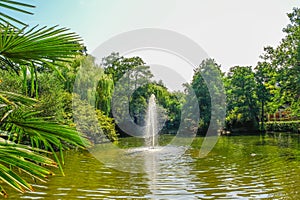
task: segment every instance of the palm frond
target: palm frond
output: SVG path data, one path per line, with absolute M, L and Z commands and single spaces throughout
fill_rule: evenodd
M 15 105 L 32 105 L 38 102 L 38 100 L 32 98 L 19 94 L 11 92 L 4 91 L 0 90 L 0 102 L 3 101 L 4 101 L 4 103 L 12 105 L 14 104 Z
M 16 190 L 20 192 L 24 192 L 27 190 L 33 190 L 32 186 L 25 180 L 16 173 L 13 169 L 18 169 L 24 172 L 30 176 L 42 181 L 46 181 L 47 176 L 54 174 L 49 170 L 43 166 L 48 166 L 57 167 L 57 164 L 51 159 L 45 156 L 40 154 L 39 152 L 45 152 L 45 151 L 37 149 L 32 148 L 24 145 L 17 144 L 1 139 L 0 144 L 0 178 L 3 182 L 7 184 Z M 0 185 L 0 193 L 6 197 L 7 195 L 4 189 Z
M 63 125 L 35 116 L 37 114 L 35 111 L 31 111 L 28 107 L 18 107 L 18 109 L 13 110 L 6 119 L 2 121 L 0 128 L 8 133 L 8 139 L 15 142 L 26 142 L 32 146 L 32 147 L 41 148 L 51 151 L 53 153 L 54 159 L 57 162 L 61 172 L 64 176 L 62 165 L 64 163 L 63 156 L 59 159 L 55 151 L 57 150 L 61 151 L 73 147 L 85 148 L 90 145 L 89 141 L 80 133 L 74 129 L 68 126 Z
M 18 94 L 10 92 L 8 92 L 0 90 L 0 118 L 0 125 L 14 110 L 18 108 L 18 106 L 30 106 L 38 102 L 36 101 L 38 100 L 28 97 Z
M 36 7 L 30 4 L 22 3 L 17 1 L 5 0 L 0 0 L 0 7 L 2 11 L 1 13 L 0 11 L 0 26 L 4 27 L 4 24 L 13 24 L 10 22 L 14 22 L 20 24 L 24 26 L 25 24 L 25 23 L 17 19 L 16 18 L 4 13 L 3 10 L 15 11 L 16 12 L 27 14 L 33 14 L 32 12 L 28 11 L 28 8 L 32 8 Z
M 6 133 L 6 137 L 10 140 L 17 143 L 26 142 L 33 147 L 39 148 L 43 148 L 52 152 L 55 160 L 57 162 L 62 174 L 64 174 L 62 168 L 63 158 L 61 155 L 61 161 L 57 156 L 55 150 L 61 151 L 67 149 L 71 146 L 76 147 L 85 148 L 89 145 L 89 141 L 80 133 L 68 126 L 58 124 L 58 123 L 51 121 L 47 118 L 43 118 L 36 116 L 41 112 L 34 110 L 34 106 L 37 102 L 37 100 L 18 94 L 8 92 L 0 91 L 0 116 L 2 117 L 0 120 L 0 130 Z
M 38 26 L 28 29 L 25 27 L 19 30 L 14 30 L 11 26 L 7 26 L 1 30 L 0 35 L 0 56 L 2 63 L 10 64 L 11 63 L 14 67 L 20 65 L 29 65 L 42 66 L 57 71 L 57 66 L 62 67 L 59 63 L 62 62 L 68 62 L 82 51 L 83 47 L 80 43 L 81 39 L 78 35 L 72 32 L 69 32 L 69 29 L 65 28 L 59 28 L 55 26 L 49 28 L 45 26 L 39 29 Z

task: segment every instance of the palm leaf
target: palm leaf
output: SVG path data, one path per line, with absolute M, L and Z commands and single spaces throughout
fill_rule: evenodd
M 2 9 L 6 9 L 11 11 L 15 11 L 20 13 L 29 14 L 34 14 L 26 9 L 30 8 L 34 8 L 35 6 L 29 4 L 23 3 L 17 1 L 5 0 L 0 0 L 0 8 Z M 14 17 L 13 17 L 2 12 L 0 14 L 0 26 L 4 26 L 4 24 L 11 24 L 11 21 L 23 25 L 25 25 L 25 23 L 21 21 L 20 21 Z
M 0 113 L 2 116 L 0 123 L 0 130 L 5 132 L 9 140 L 19 143 L 23 141 L 28 142 L 34 147 L 39 148 L 43 148 L 52 152 L 55 160 L 57 162 L 62 174 L 64 175 L 62 167 L 64 161 L 62 155 L 60 160 L 56 154 L 55 149 L 57 149 L 61 152 L 65 149 L 69 148 L 70 146 L 84 148 L 89 146 L 89 142 L 82 134 L 78 132 L 74 129 L 69 127 L 70 126 L 61 125 L 55 122 L 49 121 L 48 118 L 44 118 L 36 117 L 41 111 L 34 111 L 33 106 L 37 101 L 37 100 L 21 95 L 9 92 L 0 91 L 0 101 L 1 105 L 3 105 L 0 109 Z M 34 160 L 41 161 L 38 157 L 34 157 Z M 24 157 L 21 153 L 20 155 Z
M 57 149 L 60 151 L 67 149 L 72 146 L 74 147 L 85 148 L 90 145 L 89 141 L 80 133 L 74 129 L 69 127 L 70 126 L 61 125 L 55 122 L 47 121 L 42 118 L 38 118 L 34 116 L 36 112 L 28 110 L 28 107 L 26 107 L 27 110 L 22 109 L 20 106 L 19 109 L 15 110 L 2 122 L 1 129 L 8 132 L 8 138 L 13 141 L 18 141 L 19 142 L 29 140 L 32 146 L 38 148 L 44 148 L 51 151 L 53 153 L 54 159 L 58 164 L 58 166 L 62 174 L 64 174 L 62 167 L 62 163 L 65 163 L 62 156 L 60 160 L 56 154 L 55 149 Z
M 37 66 L 37 67 L 41 66 L 45 68 L 49 68 L 53 70 L 58 71 L 56 66 L 62 67 L 61 62 L 68 62 L 82 51 L 83 47 L 80 43 L 81 41 L 80 37 L 76 34 L 68 31 L 70 30 L 66 28 L 59 28 L 56 26 L 48 28 L 46 26 L 38 29 L 37 26 L 27 30 L 27 26 L 19 30 L 15 30 L 10 26 L 6 26 L 1 30 L 0 35 L 0 56 L 2 63 L 8 64 L 12 63 L 12 68 L 18 65 Z
M 14 105 L 18 104 L 19 105 L 32 105 L 38 102 L 38 100 L 32 98 L 19 94 L 11 92 L 4 91 L 0 90 L 0 102 L 3 101 L 7 104 Z
M 0 112 L 1 116 L 0 120 L 0 124 L 19 106 L 23 106 L 25 105 L 29 106 L 35 104 L 33 103 L 37 103 L 37 100 L 32 98 L 27 97 L 22 95 L 10 92 L 2 91 L 0 89 Z
M 16 173 L 12 170 L 14 168 L 18 169 L 39 180 L 44 181 L 47 176 L 53 174 L 50 170 L 41 165 L 48 166 L 52 166 L 57 167 L 56 163 L 51 159 L 45 156 L 38 153 L 39 152 L 45 152 L 44 150 L 40 150 L 30 147 L 23 145 L 17 144 L 7 141 L 0 141 L 0 178 L 3 182 L 7 184 L 16 190 L 20 192 L 24 192 L 27 190 L 33 190 L 32 186 L 28 182 L 22 178 Z M 0 194 L 7 196 L 7 195 L 1 185 L 0 188 Z

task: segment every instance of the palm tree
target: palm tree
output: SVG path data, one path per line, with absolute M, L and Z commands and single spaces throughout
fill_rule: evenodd
M 33 189 L 14 169 L 18 169 L 25 172 L 36 179 L 43 180 L 52 173 L 46 166 L 58 166 L 63 174 L 62 165 L 63 163 L 62 150 L 72 147 L 85 148 L 88 144 L 87 140 L 75 130 L 67 126 L 61 125 L 46 118 L 36 117 L 39 113 L 35 110 L 35 106 L 38 100 L 22 95 L 4 91 L 0 91 L 0 180 L 17 190 L 21 192 Z M 29 28 L 24 23 L 2 12 L 0 14 L 0 69 L 14 71 L 18 74 L 23 73 L 24 84 L 27 83 L 27 74 L 29 71 L 31 75 L 32 93 L 35 89 L 35 97 L 38 97 L 36 81 L 37 77 L 37 69 L 42 68 L 50 70 L 54 70 L 60 73 L 61 63 L 67 62 L 82 52 L 83 46 L 80 44 L 81 40 L 77 34 L 70 32 L 67 28 L 49 27 L 37 27 Z M 34 6 L 11 0 L 0 0 L 0 8 L 6 9 L 29 14 L 33 14 L 27 10 L 27 8 L 33 8 Z M 0 193 L 6 197 L 7 194 L 0 184 Z M 61 160 L 56 153 L 57 149 L 60 152 Z M 54 159 L 50 159 L 45 155 L 51 155 Z M 12 23 L 15 23 L 23 27 L 19 28 Z

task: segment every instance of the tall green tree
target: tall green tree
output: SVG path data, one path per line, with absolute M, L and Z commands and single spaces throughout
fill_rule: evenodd
M 133 77 L 128 77 L 129 80 L 138 80 L 139 78 L 142 74 L 147 75 L 145 74 L 149 75 L 148 71 L 145 68 L 145 62 L 139 57 L 125 57 L 121 56 L 117 53 L 113 52 L 102 60 L 102 65 L 104 66 L 104 70 L 105 74 L 110 74 L 112 77 L 115 85 L 125 74 L 132 76 Z M 136 70 L 131 73 L 127 73 L 134 69 Z
M 237 66 L 230 68 L 225 80 L 225 84 L 227 96 L 227 115 L 226 119 L 227 121 L 227 126 L 231 128 L 243 127 L 249 130 L 257 130 L 259 122 L 259 113 L 258 98 L 256 92 L 257 86 L 255 80 L 255 75 L 251 67 L 245 67 Z
M 219 66 L 214 59 L 207 59 L 203 60 L 199 67 L 194 70 L 194 75 L 192 81 L 191 86 L 195 93 L 197 97 L 199 106 L 200 114 L 200 118 L 199 131 L 201 135 L 206 134 L 211 122 L 213 121 L 212 126 L 214 126 L 213 129 L 215 132 L 222 127 L 220 127 L 222 119 L 217 118 L 222 116 L 222 113 L 225 109 L 225 107 L 220 100 L 225 98 L 223 89 L 222 79 L 223 75 Z M 212 110 L 212 105 L 214 107 Z
M 112 92 L 113 94 L 114 83 L 112 77 L 109 75 L 104 74 L 104 75 L 101 76 L 96 89 L 96 108 L 101 110 L 102 111 L 108 116 L 109 116 L 111 110 Z
M 117 127 L 121 133 L 124 132 L 140 131 L 135 130 L 131 130 L 134 125 L 134 121 L 132 116 L 130 114 L 129 107 L 134 91 L 146 84 L 150 83 L 153 76 L 150 70 L 150 67 L 145 65 L 144 61 L 139 57 L 129 57 L 129 58 L 121 56 L 117 53 L 112 53 L 112 54 L 104 58 L 102 64 L 104 68 L 104 73 L 112 77 L 114 85 L 114 90 L 112 98 L 112 106 L 111 114 L 115 119 L 118 126 Z M 126 130 L 129 128 L 130 130 Z
M 283 38 L 278 46 L 274 48 L 269 46 L 264 49 L 264 53 L 261 57 L 264 61 L 270 63 L 268 64 L 275 68 L 278 74 L 277 78 L 277 82 L 279 93 L 278 97 L 275 101 L 283 107 L 285 107 L 292 112 L 293 116 L 300 116 L 300 111 L 299 107 L 300 103 L 300 79 L 299 75 L 300 71 L 299 62 L 299 58 L 300 32 L 300 8 L 294 8 L 292 13 L 287 14 L 291 22 L 283 30 L 286 36 Z
M 276 69 L 266 62 L 259 62 L 255 68 L 255 80 L 257 84 L 256 91 L 256 93 L 261 105 L 260 111 L 261 111 L 260 119 L 261 125 L 260 129 L 263 131 L 265 130 L 264 124 L 265 120 L 265 110 L 270 111 L 268 112 L 273 111 L 278 109 L 276 105 L 272 104 L 272 101 L 277 94 L 277 90 L 276 83 L 277 74 Z
M 102 68 L 95 62 L 95 58 L 89 55 L 90 56 L 81 56 L 77 57 L 75 61 L 69 67 L 73 68 L 71 74 L 67 73 L 70 80 L 68 81 L 69 83 L 72 87 L 72 91 L 77 94 L 78 94 L 80 99 L 88 101 L 91 105 L 95 106 L 96 98 L 96 90 L 98 83 L 100 79 L 104 74 L 103 68 Z

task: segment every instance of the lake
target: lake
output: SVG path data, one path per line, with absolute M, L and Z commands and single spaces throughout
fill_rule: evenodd
M 108 152 L 101 153 L 112 158 L 122 169 L 109 168 L 107 164 L 104 164 L 87 151 L 65 151 L 65 164 L 64 169 L 66 176 L 62 177 L 57 169 L 56 174 L 45 183 L 34 183 L 35 192 L 20 194 L 5 186 L 9 194 L 9 199 L 43 199 L 47 200 L 66 199 L 185 199 L 300 199 L 300 136 L 295 134 L 269 133 L 264 136 L 238 136 L 220 137 L 217 143 L 210 153 L 204 158 L 199 158 L 199 152 L 203 138 L 199 137 L 195 138 L 191 146 L 187 149 L 179 147 L 168 147 L 173 149 L 167 154 L 163 153 L 162 147 L 158 147 L 158 151 L 146 151 L 141 147 L 142 141 L 136 138 L 125 138 L 120 140 L 119 145 L 128 154 L 126 158 L 120 158 Z M 173 137 L 165 135 L 160 137 L 160 144 L 164 147 Z M 125 169 L 130 165 L 134 166 L 137 172 Z

